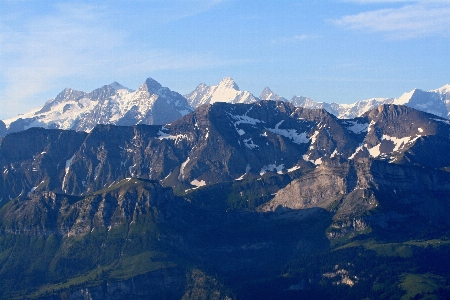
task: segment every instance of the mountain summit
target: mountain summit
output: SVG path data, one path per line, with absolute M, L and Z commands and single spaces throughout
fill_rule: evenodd
M 288 100 L 284 98 L 273 92 L 269 87 L 265 87 L 263 91 L 261 93 L 259 97 L 262 100 L 269 100 L 282 101 L 286 101 Z
M 192 92 L 186 95 L 185 96 L 189 103 L 192 107 L 196 108 L 201 105 L 206 104 L 211 104 L 216 102 L 239 103 L 251 103 L 260 100 L 247 91 L 240 91 L 238 86 L 231 77 L 224 77 L 218 85 L 214 86 L 207 86 L 203 84 L 198 85 L 196 89 Z
M 448 118 L 450 115 L 450 85 L 447 84 L 441 88 L 434 90 L 428 91 L 424 91 L 419 89 L 415 89 L 410 92 L 405 93 L 400 97 L 394 100 L 393 103 L 399 105 L 404 105 L 443 117 Z
M 221 81 L 218 85 L 218 87 L 225 88 L 233 89 L 237 91 L 239 91 L 239 87 L 238 86 L 235 82 L 231 77 L 226 77 L 221 80 Z

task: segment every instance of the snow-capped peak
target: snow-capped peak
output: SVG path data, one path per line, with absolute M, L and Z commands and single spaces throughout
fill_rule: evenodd
M 139 87 L 138 91 L 147 91 L 151 94 L 157 94 L 158 92 L 162 87 L 162 85 L 158 82 L 152 78 L 148 77 L 145 82 Z
M 398 98 L 394 100 L 393 104 L 400 105 L 404 105 L 408 103 L 413 95 L 417 90 L 418 89 L 415 89 L 410 92 L 405 93 L 401 96 Z
M 219 87 L 225 88 L 229 88 L 233 89 L 237 91 L 239 91 L 239 87 L 238 86 L 231 77 L 226 77 L 222 79 L 218 86 Z
M 133 91 L 131 90 L 126 87 L 125 87 L 119 83 L 115 81 L 113 83 L 109 84 L 110 87 L 116 90 L 121 90 L 123 89 L 129 91 Z
M 245 91 L 240 91 L 238 86 L 231 77 L 224 77 L 218 85 L 214 86 L 207 86 L 201 83 L 195 90 L 189 94 L 185 96 L 191 106 L 195 108 L 201 105 L 206 104 L 211 104 L 217 102 L 240 103 L 248 103 L 257 101 L 259 100 L 250 93 L 251 92 Z
M 259 97 L 262 100 L 270 100 L 283 101 L 287 101 L 286 99 L 273 92 L 269 87 L 265 87 L 263 91 L 261 93 Z
M 44 106 L 20 116 L 6 120 L 5 124 L 10 132 L 24 130 L 31 127 L 42 127 L 47 128 L 70 129 L 89 132 L 98 124 L 134 125 L 139 124 L 165 124 L 189 113 L 192 109 L 183 96 L 164 87 L 152 78 L 148 78 L 137 91 L 133 91 L 115 82 L 97 89 L 89 93 L 78 91 L 68 88 L 64 89 L 57 97 L 46 102 Z
M 450 93 L 450 84 L 447 84 L 445 85 L 440 88 L 433 90 L 429 91 L 432 92 L 436 93 L 445 94 Z

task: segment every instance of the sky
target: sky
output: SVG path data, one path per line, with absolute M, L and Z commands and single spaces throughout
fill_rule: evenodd
M 136 89 L 149 77 L 182 94 L 186 94 L 194 90 L 198 84 L 217 85 L 223 77 L 232 77 L 242 90 L 246 90 L 258 96 L 266 86 L 287 99 L 297 96 L 309 97 L 316 101 L 346 103 L 377 97 L 396 97 L 415 88 L 426 90 L 436 89 L 450 82 L 450 0 L 334 0 L 312 1 L 289 0 L 165 0 L 91 1 L 60 1 L 0 0 L 0 119 L 6 119 L 39 107 L 67 87 L 87 92 L 116 81 L 129 88 Z

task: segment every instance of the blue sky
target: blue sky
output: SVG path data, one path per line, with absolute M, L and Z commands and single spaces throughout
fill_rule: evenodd
M 326 0 L 322 1 L 266 0 L 253 1 L 235 0 L 152 0 L 106 1 L 52 1 L 0 0 L 0 119 L 4 119 L 43 105 L 46 100 L 54 97 L 66 87 L 89 92 L 103 85 L 116 81 L 135 90 L 149 77 L 182 94 L 190 92 L 200 83 L 215 85 L 224 77 L 231 76 L 242 90 L 247 90 L 258 96 L 265 86 L 288 99 L 295 95 L 309 97 L 317 101 L 350 103 L 374 97 L 396 97 L 415 88 L 427 90 L 438 88 L 450 82 L 450 1 L 439 0 L 415 1 L 393 0 Z

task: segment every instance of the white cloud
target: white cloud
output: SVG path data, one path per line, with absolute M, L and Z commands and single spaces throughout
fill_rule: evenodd
M 390 8 L 374 10 L 353 15 L 349 15 L 333 21 L 337 25 L 345 28 L 373 32 L 383 32 L 387 38 L 394 39 L 405 39 L 418 38 L 428 36 L 440 35 L 448 37 L 450 34 L 450 1 L 432 1 L 418 1 L 414 4 L 405 5 L 399 8 Z M 357 1 L 367 3 L 377 1 L 375 0 L 367 0 L 365 1 Z

